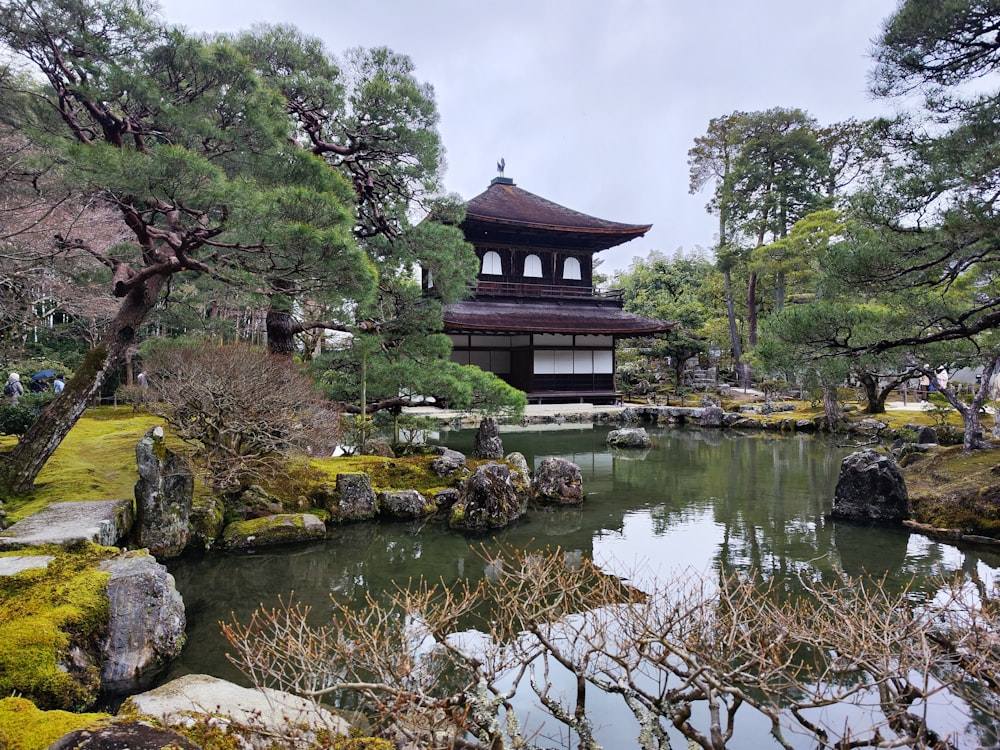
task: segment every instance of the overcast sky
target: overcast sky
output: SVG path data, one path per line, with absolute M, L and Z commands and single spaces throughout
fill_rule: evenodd
M 654 225 L 645 237 L 602 253 L 605 272 L 621 268 L 653 249 L 666 253 L 712 247 L 717 223 L 704 209 L 709 194 L 689 195 L 687 152 L 712 118 L 738 110 L 755 111 L 777 107 L 802 108 L 823 124 L 890 112 L 890 104 L 872 100 L 866 90 L 872 43 L 897 0 L 429 0 L 159 0 L 163 19 L 195 31 L 235 31 L 259 23 L 289 23 L 322 39 L 335 56 L 352 47 L 387 46 L 412 58 L 418 78 L 434 85 L 447 161 L 444 188 L 468 200 L 487 188 L 501 156 L 506 160 L 506 174 L 524 189 L 574 209 L 609 220 Z

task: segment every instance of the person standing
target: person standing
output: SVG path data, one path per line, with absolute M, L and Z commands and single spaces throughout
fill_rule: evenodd
M 3 392 L 4 396 L 9 398 L 16 404 L 18 400 L 24 393 L 24 388 L 20 381 L 20 377 L 18 373 L 13 372 L 9 374 L 8 379 L 4 387 Z
M 927 401 L 930 388 L 930 378 L 925 374 L 920 377 L 918 384 L 918 399 L 921 401 Z
M 140 371 L 136 379 L 136 383 L 139 389 L 139 396 L 137 406 L 147 407 L 149 402 L 148 391 L 149 385 L 148 378 L 144 371 Z

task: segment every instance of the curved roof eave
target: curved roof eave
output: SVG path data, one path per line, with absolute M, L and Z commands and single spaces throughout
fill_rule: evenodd
M 571 209 L 519 188 L 510 178 L 495 178 L 487 190 L 466 202 L 466 217 L 462 225 L 468 230 L 477 225 L 483 229 L 504 227 L 516 229 L 554 233 L 558 235 L 588 236 L 595 239 L 601 237 L 600 244 L 606 248 L 640 237 L 651 229 L 652 224 L 630 224 L 606 220 Z

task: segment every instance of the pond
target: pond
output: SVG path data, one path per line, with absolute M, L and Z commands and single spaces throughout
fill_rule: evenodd
M 547 456 L 565 457 L 582 467 L 586 500 L 581 508 L 530 512 L 526 521 L 483 540 L 451 532 L 439 522 L 354 524 L 334 529 L 326 541 L 302 547 L 273 548 L 250 554 L 211 553 L 185 557 L 168 565 L 184 598 L 188 616 L 188 643 L 167 677 L 199 671 L 243 683 L 247 682 L 224 658 L 228 645 L 220 634 L 219 621 L 246 620 L 260 604 L 271 607 L 290 594 L 320 612 L 329 610 L 329 596 L 360 602 L 366 591 L 382 591 L 417 577 L 449 581 L 483 575 L 482 545 L 500 544 L 529 549 L 554 546 L 595 559 L 606 571 L 665 581 L 680 570 L 707 574 L 751 570 L 782 578 L 803 570 L 871 574 L 899 584 L 914 580 L 917 590 L 959 570 L 992 585 L 1000 568 L 1000 553 L 979 547 L 959 547 L 901 529 L 876 528 L 833 522 L 828 517 L 842 458 L 852 450 L 815 436 L 677 428 L 649 429 L 654 445 L 645 451 L 610 451 L 605 444 L 607 428 L 587 428 L 503 432 L 504 450 L 523 452 L 531 467 Z M 634 736 L 610 723 L 600 736 L 608 748 L 634 746 Z M 737 738 L 732 747 L 770 745 L 765 724 Z M 474 430 L 445 433 L 441 441 L 459 450 L 470 451 Z

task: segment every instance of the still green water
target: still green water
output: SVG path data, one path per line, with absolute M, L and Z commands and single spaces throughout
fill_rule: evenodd
M 381 591 L 421 576 L 446 580 L 483 575 L 481 547 L 501 544 L 523 548 L 556 546 L 596 559 L 606 570 L 626 575 L 636 584 L 681 574 L 755 569 L 780 578 L 805 568 L 820 572 L 840 570 L 852 575 L 867 572 L 901 583 L 916 579 L 918 589 L 931 586 L 933 578 L 964 570 L 991 585 L 1000 570 L 1000 554 L 980 547 L 958 547 L 900 529 L 873 528 L 828 520 L 842 457 L 853 450 L 813 436 L 673 428 L 650 430 L 653 446 L 646 451 L 610 451 L 605 444 L 606 428 L 503 433 L 505 451 L 521 451 L 532 467 L 547 456 L 565 457 L 581 466 L 587 499 L 580 509 L 531 512 L 526 521 L 489 537 L 473 539 L 446 529 L 440 522 L 355 524 L 334 529 L 325 542 L 302 547 L 273 548 L 250 554 L 210 553 L 181 559 L 168 564 L 187 607 L 188 643 L 167 678 L 191 672 L 207 673 L 245 684 L 245 680 L 225 659 L 227 645 L 219 632 L 219 621 L 246 620 L 259 605 L 273 606 L 290 593 L 322 614 L 331 596 L 360 602 L 366 591 Z M 610 719 L 601 736 L 608 748 L 632 746 L 635 736 Z M 770 746 L 764 724 L 754 728 L 745 724 L 747 740 L 733 743 L 733 747 Z M 461 451 L 471 450 L 473 430 L 443 434 L 441 441 Z

